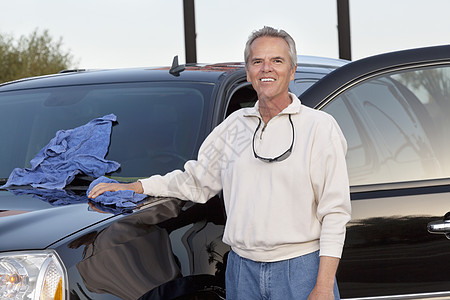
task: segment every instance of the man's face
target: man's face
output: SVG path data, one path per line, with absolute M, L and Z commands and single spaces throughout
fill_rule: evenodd
M 291 61 L 289 55 L 289 47 L 284 39 L 276 37 L 261 37 L 254 40 L 250 47 L 250 55 L 248 63 L 246 67 L 247 75 L 247 81 L 251 82 L 258 95 L 260 100 L 269 100 L 274 99 L 279 96 L 287 95 L 290 81 L 294 79 L 295 71 L 291 66 Z

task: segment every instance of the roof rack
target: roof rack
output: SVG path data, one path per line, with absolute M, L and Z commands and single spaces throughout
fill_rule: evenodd
M 85 69 L 65 69 L 67 70 L 63 70 L 57 73 L 63 74 L 64 73 L 70 73 L 83 72 L 87 70 Z

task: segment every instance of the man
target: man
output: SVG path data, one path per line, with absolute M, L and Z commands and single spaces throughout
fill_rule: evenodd
M 187 161 L 185 171 L 177 170 L 162 176 L 158 175 L 129 184 L 101 184 L 93 188 L 89 197 L 95 197 L 106 191 L 126 189 L 155 196 L 169 196 L 203 203 L 222 190 L 227 217 L 223 239 L 232 249 L 228 257 L 226 276 L 227 299 L 340 299 L 335 278 L 345 238 L 345 227 L 350 218 L 349 186 L 345 161 L 346 142 L 335 120 L 329 114 L 302 106 L 298 98 L 288 91 L 290 81 L 294 79 L 297 58 L 294 40 L 285 32 L 266 27 L 251 34 L 245 49 L 247 80 L 251 82 L 258 95 L 258 101 L 254 107 L 241 109 L 233 113 L 208 136 L 200 148 L 197 161 Z

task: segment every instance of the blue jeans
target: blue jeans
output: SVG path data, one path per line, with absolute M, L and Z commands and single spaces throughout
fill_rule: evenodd
M 243 299 L 254 300 L 261 300 L 265 299 L 276 300 L 284 300 L 289 299 L 302 300 L 306 300 L 314 287 L 316 282 L 319 265 L 319 251 L 291 259 L 275 262 L 257 262 L 241 257 L 234 252 L 230 251 L 227 264 L 226 273 L 226 296 L 227 300 L 239 300 Z M 334 291 L 335 299 L 340 299 L 339 293 L 336 281 L 335 282 Z

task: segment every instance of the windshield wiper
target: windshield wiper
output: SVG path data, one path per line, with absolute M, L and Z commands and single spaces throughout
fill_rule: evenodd
M 65 189 L 76 190 L 87 190 L 88 186 L 97 178 L 83 174 L 78 174 L 80 175 L 76 175 L 74 179 L 70 184 L 66 185 Z

